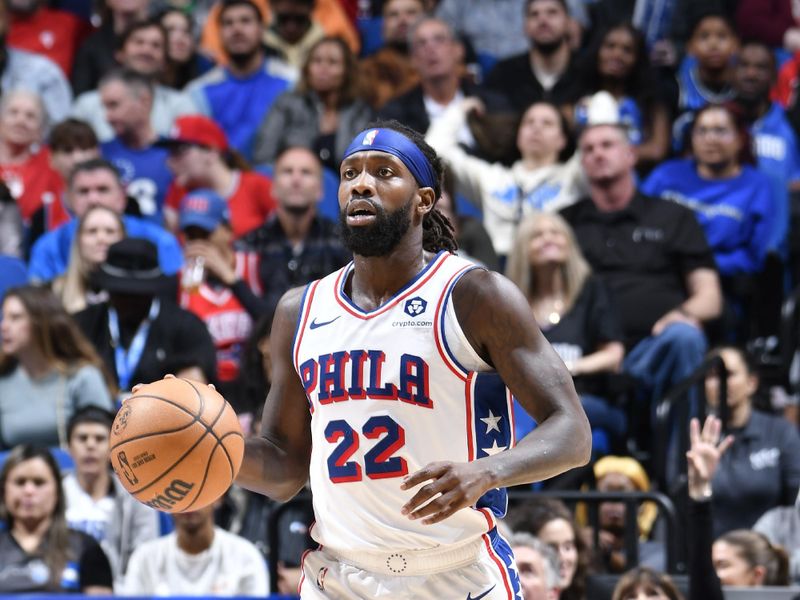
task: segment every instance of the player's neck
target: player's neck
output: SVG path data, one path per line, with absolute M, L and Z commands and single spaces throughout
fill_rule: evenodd
M 433 257 L 424 252 L 420 240 L 419 244 L 397 248 L 388 255 L 379 257 L 366 257 L 358 255 L 354 256 L 354 272 L 349 287 L 350 296 L 356 304 L 364 310 L 373 310 L 389 300 L 424 268 Z

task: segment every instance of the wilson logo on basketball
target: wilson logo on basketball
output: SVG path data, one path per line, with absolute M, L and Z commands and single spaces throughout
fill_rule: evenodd
M 168 487 L 164 489 L 161 493 L 150 500 L 144 503 L 156 509 L 170 509 L 186 497 L 189 492 L 193 489 L 194 484 L 185 482 L 179 479 L 173 479 Z

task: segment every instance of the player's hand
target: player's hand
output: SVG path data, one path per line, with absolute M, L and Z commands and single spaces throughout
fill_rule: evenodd
M 233 267 L 226 261 L 221 252 L 211 243 L 205 240 L 196 240 L 188 243 L 184 250 L 185 260 L 201 257 L 204 259 L 205 268 L 225 284 L 229 286 L 233 285 L 236 280 L 236 274 Z
M 401 489 L 408 490 L 427 481 L 403 507 L 401 512 L 413 520 L 422 518 L 425 525 L 437 523 L 449 517 L 460 509 L 474 505 L 485 492 L 492 487 L 491 476 L 481 464 L 481 460 L 467 463 L 439 462 L 431 463 L 420 470 L 406 477 L 401 485 Z

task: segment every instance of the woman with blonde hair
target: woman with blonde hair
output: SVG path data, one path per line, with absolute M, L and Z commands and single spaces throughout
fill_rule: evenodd
M 533 314 L 543 333 L 570 370 L 593 429 L 595 450 L 609 450 L 608 434 L 615 441 L 623 441 L 627 426 L 625 414 L 602 398 L 607 388 L 605 375 L 618 371 L 624 354 L 621 328 L 605 287 L 599 279 L 593 276 L 568 223 L 559 214 L 538 212 L 530 215 L 521 222 L 507 262 L 506 274 L 527 297 Z
M 26 443 L 42 446 L 66 446 L 66 423 L 77 410 L 90 405 L 113 411 L 115 407 L 110 391 L 112 387 L 95 350 L 49 289 L 31 286 L 8 289 L 3 301 L 0 329 L 0 449 Z
M 108 295 L 101 290 L 93 289 L 90 280 L 91 273 L 104 262 L 110 245 L 125 237 L 125 228 L 121 216 L 104 206 L 96 205 L 88 210 L 79 221 L 77 234 L 73 238 L 67 272 L 53 281 L 52 288 L 61 301 L 68 313 L 75 314 L 88 306 L 104 301 Z

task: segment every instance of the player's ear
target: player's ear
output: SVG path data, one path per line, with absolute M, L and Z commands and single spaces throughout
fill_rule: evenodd
M 423 216 L 432 210 L 436 200 L 436 197 L 434 189 L 430 187 L 421 187 L 418 192 L 420 200 L 416 208 L 417 213 Z

